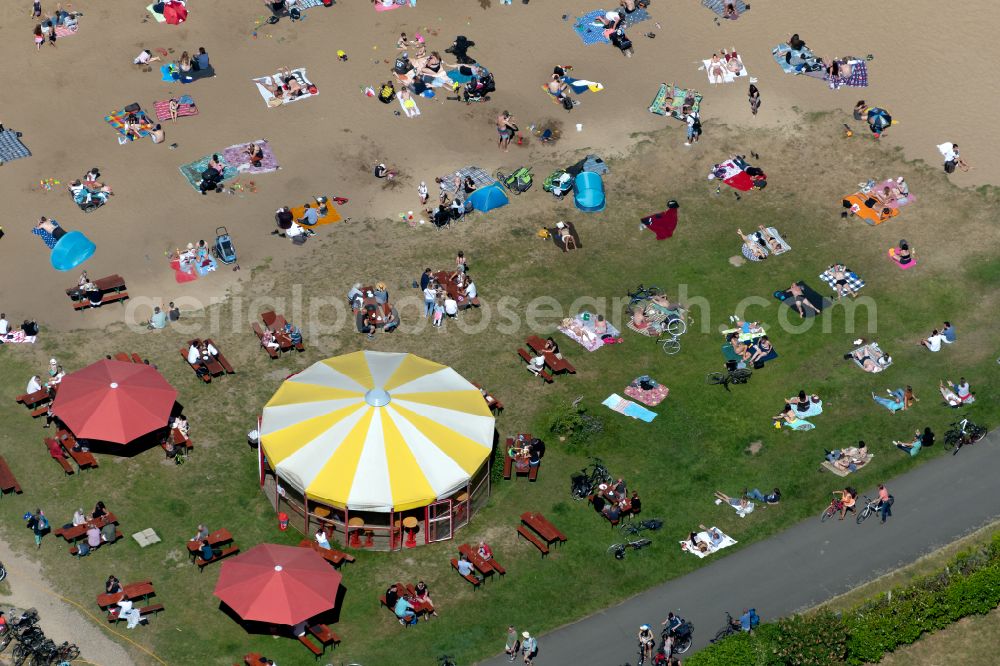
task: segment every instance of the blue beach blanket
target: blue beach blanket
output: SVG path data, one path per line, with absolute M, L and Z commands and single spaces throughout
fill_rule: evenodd
M 0 132 L 0 163 L 7 162 L 31 156 L 30 150 L 21 142 L 17 132 L 13 130 L 6 129 Z
M 601 403 L 615 411 L 631 417 L 648 423 L 652 421 L 658 414 L 630 400 L 628 400 L 615 393 L 613 393 Z
M 743 14 L 750 9 L 742 0 L 702 0 L 702 4 L 720 17 L 724 16 L 725 5 L 731 2 L 733 2 L 739 16 Z
M 573 25 L 574 32 L 581 38 L 585 45 L 598 44 L 598 43 L 609 44 L 610 40 L 604 35 L 605 28 L 600 25 L 594 25 L 598 18 L 604 17 L 608 10 L 599 9 L 587 13 L 577 18 Z M 622 27 L 627 30 L 636 24 L 651 19 L 648 11 L 642 8 L 637 8 L 634 12 L 625 15 Z
M 179 170 L 192 187 L 197 190 L 199 182 L 202 180 L 201 175 L 208 166 L 212 156 L 208 155 L 194 162 L 180 166 Z M 235 167 L 228 163 L 220 150 L 220 162 L 224 165 L 223 174 L 223 180 L 228 180 L 236 177 L 239 173 Z

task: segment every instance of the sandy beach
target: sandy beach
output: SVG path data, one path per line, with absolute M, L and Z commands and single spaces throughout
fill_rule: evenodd
M 14 322 L 31 316 L 48 328 L 102 327 L 123 319 L 123 307 L 75 313 L 63 291 L 74 285 L 78 272 L 58 273 L 49 266 L 46 247 L 28 231 L 41 214 L 88 234 L 99 250 L 84 266 L 93 278 L 117 272 L 125 278 L 131 295 L 195 305 L 223 295 L 242 274 L 226 267 L 192 283 L 176 284 L 165 254 L 199 239 L 214 240 L 216 227 L 225 225 L 234 237 L 243 270 L 268 262 L 295 262 L 302 250 L 271 235 L 274 209 L 324 194 L 350 198 L 339 214 L 352 220 L 317 230 L 337 242 L 361 220 L 374 219 L 389 239 L 432 229 L 409 229 L 398 214 L 418 208 L 416 184 L 473 163 L 489 171 L 531 164 L 538 179 L 588 153 L 623 156 L 647 133 L 665 129 L 676 139 L 676 150 L 697 152 L 707 166 L 725 157 L 712 143 L 712 125 L 792 128 L 802 113 L 829 111 L 829 132 L 842 134 L 844 121 L 854 125 L 854 141 L 872 141 L 865 124 L 851 121 L 850 112 L 858 99 L 889 109 L 898 122 L 881 140 L 887 150 L 899 146 L 906 157 L 940 165 L 936 144 L 954 140 L 974 170 L 948 177 L 960 188 L 999 183 L 1000 129 L 983 118 L 1000 104 L 1000 87 L 985 82 L 968 63 L 970 49 L 985 63 L 993 61 L 989 5 L 978 0 L 946 13 L 939 3 L 921 0 L 873 21 L 870 4 L 850 0 L 829 13 L 808 5 L 756 4 L 740 20 L 715 22 L 715 14 L 693 1 L 681 7 L 653 0 L 650 19 L 630 29 L 636 55 L 628 60 L 607 44 L 585 45 L 571 27 L 575 17 L 600 7 L 594 2 L 512 4 L 420 0 L 417 7 L 377 13 L 366 0 L 309 9 L 304 21 L 263 25 L 264 7 L 258 2 L 231 4 L 189 0 L 190 18 L 182 27 L 155 23 L 137 1 L 120 8 L 83 0 L 73 6 L 84 13 L 78 33 L 36 52 L 28 7 L 7 8 L 0 29 L 0 54 L 11 66 L 1 75 L 6 91 L 0 122 L 21 133 L 33 156 L 5 164 L 0 171 L 6 202 L 0 253 L 0 306 Z M 498 89 L 490 102 L 467 105 L 437 97 L 418 101 L 422 115 L 410 120 L 361 92 L 388 79 L 398 33 L 423 33 L 431 50 L 443 51 L 459 33 L 477 42 L 471 53 L 495 74 Z M 247 188 L 237 193 L 200 196 L 179 173 L 178 167 L 227 146 L 267 138 L 282 169 L 240 181 Z M 830 90 L 822 81 L 782 73 L 770 51 L 788 37 L 790 25 L 822 57 L 871 55 L 869 88 Z M 194 97 L 200 115 L 165 123 L 166 142 L 120 145 L 103 116 L 134 101 L 150 112 L 154 101 L 185 94 Z M 698 146 L 684 147 L 682 123 L 647 112 L 660 81 L 701 90 L 705 135 Z M 200 45 L 207 49 L 218 76 L 185 85 L 161 81 L 156 62 L 149 73 L 131 64 L 142 48 L 195 52 Z M 275 109 L 267 108 L 251 78 L 304 66 L 320 95 Z M 764 101 L 758 117 L 751 116 L 746 99 L 747 81 L 710 85 L 700 61 L 730 46 L 738 50 Z M 506 155 L 497 149 L 494 118 L 508 108 L 520 126 L 561 122 L 564 136 L 555 146 L 513 144 Z M 555 64 L 572 64 L 574 76 L 604 83 L 603 92 L 580 95 L 580 105 L 568 114 L 541 90 Z M 117 193 L 106 207 L 85 216 L 64 188 L 94 165 Z M 388 188 L 370 175 L 376 160 L 398 167 L 401 176 Z M 51 177 L 60 181 L 50 192 L 38 184 Z M 803 165 L 803 187 L 809 187 L 808 165 Z M 338 48 L 348 53 L 346 63 L 336 60 Z M 858 174 L 845 174 L 845 183 L 857 182 Z M 614 206 L 613 175 L 609 203 Z

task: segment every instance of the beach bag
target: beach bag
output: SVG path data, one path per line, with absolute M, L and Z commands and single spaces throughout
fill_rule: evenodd
M 562 97 L 562 104 L 563 108 L 569 111 L 573 110 L 574 106 L 573 101 L 567 97 Z
M 400 55 L 402 56 L 397 57 L 394 64 L 393 69 L 394 72 L 401 75 L 405 74 L 409 71 L 410 67 L 410 62 L 406 56 Z
M 335 2 L 335 0 L 321 0 L 323 5 L 326 7 L 332 7 Z
M 293 8 L 289 12 L 289 16 L 291 20 L 295 21 L 301 19 L 301 11 L 297 8 Z

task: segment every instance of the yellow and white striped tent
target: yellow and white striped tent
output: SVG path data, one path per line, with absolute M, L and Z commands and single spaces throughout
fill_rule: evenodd
M 385 512 L 412 509 L 449 496 L 466 485 L 491 454 L 495 422 L 480 391 L 451 368 L 410 354 L 362 351 L 320 361 L 285 381 L 263 409 L 260 443 L 270 465 L 282 482 L 312 500 L 339 508 Z

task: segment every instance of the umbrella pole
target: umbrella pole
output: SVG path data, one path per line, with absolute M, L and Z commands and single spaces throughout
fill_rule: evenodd
M 308 539 L 310 532 L 310 519 L 308 499 L 308 495 L 304 493 L 303 495 L 304 499 L 304 533 Z
M 348 545 L 348 541 L 350 528 L 348 527 L 349 515 L 349 509 L 345 503 L 344 514 L 344 546 L 347 547 Z

